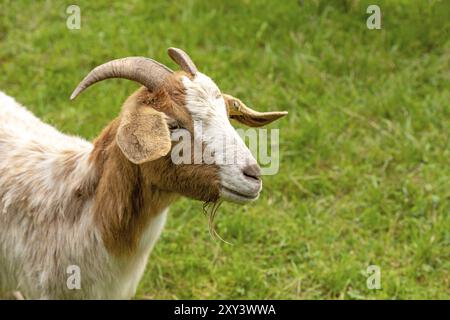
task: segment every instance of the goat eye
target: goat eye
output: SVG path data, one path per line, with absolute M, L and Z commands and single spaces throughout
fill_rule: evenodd
M 235 109 L 238 109 L 239 107 L 239 102 L 237 101 L 233 101 L 233 105 Z
M 221 92 L 220 94 L 219 92 L 216 96 L 216 99 L 218 99 L 222 98 Z
M 168 123 L 169 130 L 173 130 L 180 129 L 182 128 L 180 124 L 176 121 L 172 121 Z

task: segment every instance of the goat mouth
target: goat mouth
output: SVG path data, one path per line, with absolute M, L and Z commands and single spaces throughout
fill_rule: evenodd
M 259 196 L 259 192 L 252 194 L 245 194 L 229 188 L 222 185 L 222 196 L 227 200 L 228 200 L 239 203 L 255 201 Z

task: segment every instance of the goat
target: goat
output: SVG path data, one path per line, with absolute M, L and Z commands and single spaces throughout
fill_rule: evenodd
M 229 122 L 229 117 L 251 126 L 261 126 L 282 117 L 286 112 L 259 113 L 245 106 L 239 99 L 221 93 L 214 82 L 198 70 L 188 55 L 180 49 L 168 48 L 169 55 L 183 69 L 176 72 L 150 58 L 130 57 L 110 61 L 95 68 L 83 79 L 73 93 L 71 99 L 93 84 L 108 78 L 125 78 L 144 85 L 127 98 L 118 117 L 111 122 L 91 144 L 80 138 L 66 135 L 41 121 L 10 97 L 0 91 L 0 298 L 12 292 L 19 292 L 29 299 L 128 299 L 133 297 L 151 251 L 165 224 L 169 205 L 181 196 L 207 202 L 216 202 L 220 199 L 243 203 L 257 199 L 262 187 L 259 165 Z M 172 141 L 173 134 L 181 132 L 191 133 L 190 145 L 200 140 L 202 148 L 210 148 L 215 159 L 229 151 L 238 155 L 234 164 L 204 163 L 174 164 L 170 152 L 179 142 Z M 81 286 L 74 289 L 67 286 L 69 266 L 78 266 Z M 233 137 L 232 141 L 224 146 L 217 142 L 220 136 Z

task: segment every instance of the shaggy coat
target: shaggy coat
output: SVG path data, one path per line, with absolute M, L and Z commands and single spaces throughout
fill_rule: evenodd
M 151 190 L 150 181 L 145 181 L 139 173 L 140 168 L 125 159 L 112 138 L 117 130 L 117 120 L 113 121 L 102 133 L 94 145 L 82 139 L 65 135 L 48 125 L 43 123 L 11 98 L 0 92 L 0 222 L 0 294 L 6 295 L 12 291 L 19 290 L 28 298 L 50 299 L 55 298 L 128 298 L 133 296 L 151 250 L 160 233 L 166 219 L 167 207 L 175 198 L 174 194 L 156 189 L 143 195 L 141 190 Z M 72 265 L 80 266 L 82 290 L 69 290 L 67 283 L 69 277 L 68 268 Z

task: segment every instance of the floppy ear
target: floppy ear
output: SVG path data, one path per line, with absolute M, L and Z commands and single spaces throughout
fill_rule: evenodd
M 171 148 L 171 142 L 169 129 L 162 113 L 155 110 L 150 107 L 141 107 L 130 110 L 126 110 L 122 115 L 116 139 L 119 147 L 125 156 L 132 162 L 136 164 L 140 164 L 157 159 L 168 154 Z
M 240 100 L 232 96 L 227 94 L 223 94 L 229 118 L 234 119 L 246 125 L 253 127 L 258 127 L 266 125 L 288 114 L 289 113 L 285 111 L 269 112 L 258 112 L 248 107 Z

